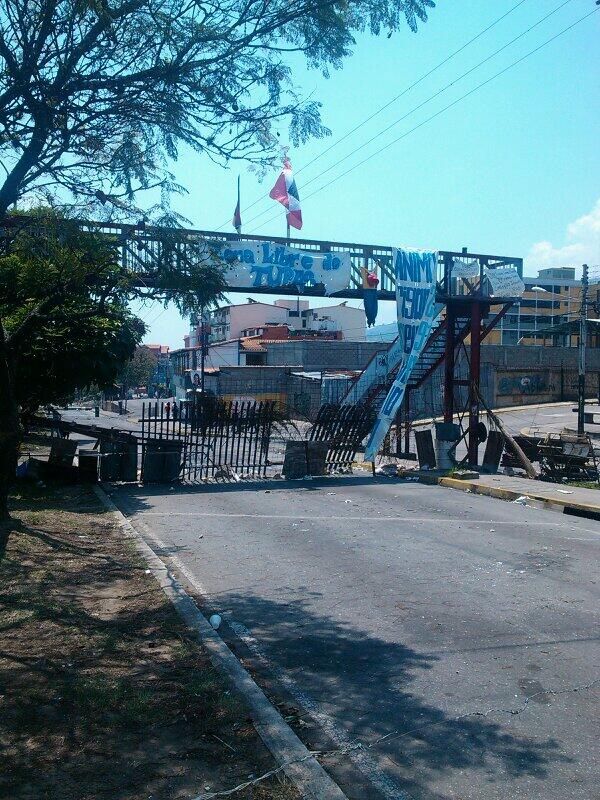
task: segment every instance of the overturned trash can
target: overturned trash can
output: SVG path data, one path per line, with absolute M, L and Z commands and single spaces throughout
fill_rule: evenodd
M 182 458 L 183 442 L 179 440 L 149 439 L 144 442 L 142 460 L 142 482 L 170 482 L 180 478 L 182 470 Z
M 455 449 L 461 435 L 460 428 L 458 424 L 442 422 L 443 423 L 435 423 L 435 452 L 437 465 L 437 469 L 444 470 L 452 469 L 457 463 L 455 456 Z

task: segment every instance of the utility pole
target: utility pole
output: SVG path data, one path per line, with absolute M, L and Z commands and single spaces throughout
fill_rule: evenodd
M 204 396 L 205 386 L 205 360 L 207 348 L 208 338 L 207 326 L 204 309 L 202 307 L 200 318 L 201 322 L 200 329 L 200 341 L 201 345 L 200 352 L 201 359 L 200 360 L 200 387 L 202 396 Z
M 204 336 L 204 332 L 202 328 L 202 336 L 201 355 L 200 374 L 201 380 L 200 382 L 201 394 L 204 395 L 205 385 L 205 353 Z
M 582 436 L 585 432 L 584 422 L 585 420 L 585 382 L 586 360 L 587 318 L 587 301 L 589 281 L 588 272 L 588 265 L 584 263 L 581 284 L 581 297 L 579 321 L 579 349 L 578 372 L 578 434 Z

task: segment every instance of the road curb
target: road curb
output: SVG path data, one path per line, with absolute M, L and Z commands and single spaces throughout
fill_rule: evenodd
M 555 498 L 551 498 L 528 491 L 524 493 L 510 489 L 490 486 L 474 481 L 468 481 L 444 477 L 423 476 L 420 481 L 424 483 L 439 485 L 511 502 L 522 496 L 527 496 L 528 504 L 540 508 L 583 517 L 600 520 L 600 506 L 593 505 Z
M 302 796 L 311 800 L 348 800 L 346 796 L 289 726 L 219 635 L 212 627 L 183 587 L 148 543 L 99 486 L 94 486 L 95 493 L 104 506 L 114 517 L 127 538 L 131 539 L 147 563 L 152 574 L 185 623 L 196 635 L 206 649 L 212 664 L 230 680 L 249 708 L 253 722 L 264 744 L 272 754 L 280 768 L 294 784 Z M 202 794 L 195 799 L 201 800 Z
M 557 401 L 549 403 L 525 404 L 504 407 L 492 409 L 496 415 L 500 415 L 517 411 L 525 411 L 529 410 L 534 411 L 542 409 L 551 408 L 568 407 L 573 405 L 577 401 L 572 400 L 570 401 Z M 412 423 L 412 427 L 422 427 L 427 426 L 440 419 L 439 416 L 434 418 L 427 418 L 420 420 L 416 420 Z M 452 416 L 458 419 L 459 413 Z M 586 398 L 587 403 L 591 398 Z

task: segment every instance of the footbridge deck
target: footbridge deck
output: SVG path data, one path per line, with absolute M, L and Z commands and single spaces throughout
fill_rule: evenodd
M 380 300 L 394 300 L 396 287 L 392 259 L 392 246 L 309 239 L 258 236 L 203 230 L 156 227 L 143 224 L 129 224 L 81 221 L 82 228 L 104 235 L 116 244 L 123 263 L 143 280 L 145 273 L 152 273 L 161 261 L 169 259 L 186 263 L 205 257 L 207 246 L 239 241 L 266 241 L 310 252 L 350 253 L 351 275 L 349 285 L 343 290 L 334 292 L 330 296 L 345 299 L 359 299 L 363 296 L 361 268 L 365 268 L 375 273 L 379 279 L 378 296 Z M 466 248 L 460 251 L 439 250 L 439 262 L 437 300 L 443 303 L 450 297 L 480 297 L 487 296 L 484 270 L 511 267 L 522 276 L 523 262 L 521 258 L 469 252 Z M 295 286 L 281 286 L 276 289 L 264 286 L 254 287 L 230 285 L 229 291 L 262 294 L 284 294 L 295 295 L 299 292 Z M 478 263 L 478 276 L 468 280 L 453 278 L 454 261 Z M 325 297 L 324 287 L 304 287 L 302 294 L 308 296 Z

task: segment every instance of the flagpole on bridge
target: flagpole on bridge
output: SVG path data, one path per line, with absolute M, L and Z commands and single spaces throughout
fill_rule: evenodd
M 298 191 L 293 176 L 291 164 L 287 156 L 287 148 L 284 148 L 283 154 L 284 156 L 282 170 L 269 194 L 270 197 L 283 205 L 285 210 L 286 218 L 286 241 L 289 246 L 291 236 L 290 225 L 290 219 L 295 228 L 302 229 L 302 219 Z

